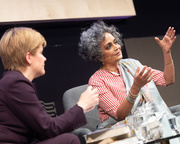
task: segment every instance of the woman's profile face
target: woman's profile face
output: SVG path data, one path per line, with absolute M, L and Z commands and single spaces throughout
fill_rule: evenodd
M 32 55 L 32 65 L 31 66 L 34 72 L 35 78 L 36 78 L 45 74 L 45 70 L 44 66 L 45 68 L 45 63 L 46 59 L 43 54 L 43 48 L 44 47 L 40 46 L 35 54 L 36 55 Z
M 117 42 L 115 38 L 109 33 L 106 32 L 105 34 L 105 38 L 101 43 L 101 49 L 103 56 L 102 61 L 104 64 L 107 63 L 111 63 L 118 62 L 121 58 L 122 60 L 123 56 L 121 51 L 121 47 Z

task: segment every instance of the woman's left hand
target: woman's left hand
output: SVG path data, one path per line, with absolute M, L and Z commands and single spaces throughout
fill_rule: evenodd
M 158 37 L 155 37 L 155 39 L 160 46 L 164 52 L 170 52 L 171 48 L 171 47 L 176 39 L 174 27 L 169 27 L 165 35 L 161 41 Z

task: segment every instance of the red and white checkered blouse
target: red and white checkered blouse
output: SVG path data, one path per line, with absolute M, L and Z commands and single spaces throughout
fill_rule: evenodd
M 123 101 L 126 97 L 126 89 L 124 81 L 121 73 L 120 66 L 119 64 L 117 67 L 119 70 L 120 74 L 113 73 L 105 70 L 99 70 L 94 73 L 89 80 L 89 85 L 93 86 L 93 88 L 97 88 L 99 95 L 99 104 L 98 108 L 99 112 L 99 115 L 101 122 L 104 122 L 109 116 L 110 115 L 116 118 L 117 118 L 117 109 L 118 107 Z M 156 85 L 162 86 L 166 86 L 165 80 L 164 77 L 164 73 L 158 70 L 152 69 L 152 78 Z

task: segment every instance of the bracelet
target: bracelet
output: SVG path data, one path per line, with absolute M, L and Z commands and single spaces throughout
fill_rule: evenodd
M 131 103 L 134 104 L 135 101 L 138 95 L 134 95 L 129 91 L 128 95 L 126 96 L 126 100 Z
M 139 94 L 136 95 L 132 94 L 131 90 L 129 90 L 129 94 L 133 97 L 137 97 L 138 95 Z
M 170 63 L 164 65 L 166 65 L 167 66 L 173 64 L 173 59 Z

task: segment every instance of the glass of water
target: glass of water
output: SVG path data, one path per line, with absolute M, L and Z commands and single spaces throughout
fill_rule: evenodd
M 172 130 L 174 134 L 179 134 L 179 130 L 177 126 L 176 119 L 177 118 L 171 118 L 170 120 L 169 118 L 169 123 Z

